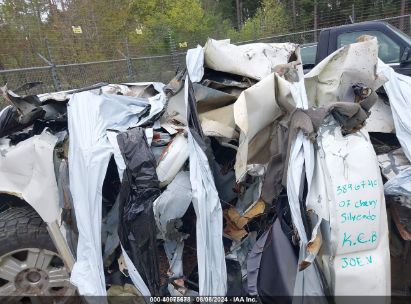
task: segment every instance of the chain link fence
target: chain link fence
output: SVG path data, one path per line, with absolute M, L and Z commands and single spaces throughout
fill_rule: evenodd
M 185 52 L 179 52 L 179 49 L 175 42 L 170 39 L 170 54 L 165 55 L 138 57 L 130 57 L 120 52 L 122 59 L 98 61 L 81 63 L 65 64 L 54 64 L 40 55 L 39 56 L 47 65 L 43 66 L 17 69 L 0 70 L 0 81 L 2 85 L 6 84 L 8 89 L 15 90 L 22 86 L 24 83 L 40 82 L 41 84 L 27 91 L 17 91 L 16 93 L 23 95 L 34 94 L 79 88 L 101 82 L 114 83 L 146 81 L 158 81 L 166 83 L 174 76 L 177 69 L 185 66 Z M 320 29 L 278 35 L 239 42 L 235 44 L 242 44 L 256 42 L 265 42 L 269 43 L 282 42 L 292 42 L 302 44 L 316 42 L 319 36 Z M 379 20 L 387 22 L 395 26 L 401 26 L 407 34 L 411 34 L 411 14 L 402 16 L 392 17 Z M 0 99 L 0 110 L 4 105 L 4 100 Z M 129 54 L 128 45 L 126 45 L 126 54 Z

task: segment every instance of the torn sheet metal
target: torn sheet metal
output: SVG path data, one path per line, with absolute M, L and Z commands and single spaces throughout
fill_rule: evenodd
M 166 104 L 167 98 L 163 90 L 162 90 L 164 86 L 163 84 L 161 87 L 156 89 L 160 90 L 158 94 L 154 96 L 148 97 L 148 101 L 150 105 L 150 110 L 148 115 L 142 118 L 140 122 L 139 123 L 140 126 L 145 125 L 153 125 L 155 121 L 160 118 L 164 111 L 164 108 Z
M 71 277 L 71 282 L 76 285 L 81 295 L 105 295 L 106 291 L 101 250 L 101 239 L 102 187 L 109 160 L 115 150 L 108 138 L 107 131 L 112 129 L 122 131 L 139 124 L 141 117 L 149 112 L 149 104 L 146 100 L 118 95 L 100 94 L 89 92 L 80 92 L 72 95 L 68 105 L 68 127 L 70 135 L 69 150 L 69 167 L 70 185 L 79 233 L 79 237 L 77 249 L 77 261 L 74 266 Z
M 53 100 L 49 100 L 42 103 L 37 95 L 30 95 L 22 97 L 9 90 L 5 87 L 3 87 L 3 96 L 9 103 L 14 105 L 17 110 L 19 114 L 18 121 L 21 126 L 27 126 L 32 124 L 38 119 L 50 120 L 59 121 L 65 122 L 67 120 L 66 105 L 64 102 L 57 102 Z
M 215 185 L 214 180 L 205 151 L 205 146 L 203 136 L 197 114 L 194 93 L 187 77 L 185 84 L 185 96 L 187 111 L 187 119 L 189 122 L 189 129 L 188 136 L 190 163 L 190 178 L 193 194 L 193 204 L 197 218 L 196 230 L 198 267 L 199 275 L 199 295 L 220 296 L 226 295 L 227 287 L 227 275 L 222 235 L 223 229 L 223 217 L 221 205 Z
M 237 287 L 237 290 L 239 290 L 238 283 L 236 284 L 235 280 L 231 279 L 234 284 L 230 285 L 230 278 L 228 281 L 228 288 L 227 295 L 237 296 L 238 294 L 245 295 L 249 294 L 247 290 L 248 290 L 247 285 L 246 287 L 248 274 L 247 269 L 247 261 L 249 254 L 256 243 L 257 233 L 256 231 L 250 231 L 244 239 L 238 242 L 237 241 L 233 241 L 231 246 L 230 251 L 226 256 L 226 261 L 232 260 L 237 262 L 240 266 L 240 270 L 241 290 L 237 293 L 232 292 L 233 287 Z
M 121 242 L 124 248 L 130 252 L 131 258 L 143 279 L 147 284 L 152 294 L 158 294 L 160 281 L 159 276 L 159 268 L 156 243 L 156 229 L 153 210 L 153 203 L 160 194 L 159 183 L 156 172 L 156 164 L 155 159 L 148 145 L 144 128 L 137 127 L 121 133 L 117 137 L 119 147 L 126 165 L 126 169 L 122 184 L 120 204 L 119 208 L 121 221 L 119 231 Z
M 300 245 L 298 263 L 300 269 L 303 264 L 303 269 L 297 272 L 296 280 L 294 290 L 294 296 L 324 296 L 323 286 L 321 280 L 318 270 L 313 263 L 315 256 L 306 249 L 309 242 L 307 235 L 301 215 L 302 214 L 300 202 L 302 198 L 300 193 L 302 180 L 302 172 L 305 172 L 308 184 L 310 187 L 314 163 L 313 156 L 314 156 L 312 144 L 306 139 L 300 131 L 292 145 L 288 163 L 287 176 L 287 193 L 293 222 L 297 230 L 300 241 Z M 307 267 L 307 263 L 311 264 Z
M 250 172 L 254 175 L 248 174 L 245 179 L 241 184 L 241 188 L 236 205 L 236 209 L 241 215 L 245 214 L 248 210 L 258 203 L 259 199 L 260 199 L 263 182 L 265 170 L 264 168 L 262 174 L 255 174 L 255 172 Z
M 354 102 L 352 86 L 359 83 L 371 89 L 375 95 L 375 90 L 382 86 L 386 80 L 385 77 L 377 75 L 378 47 L 377 38 L 372 39 L 348 45 L 338 50 L 331 54 L 312 69 L 309 73 L 305 75 L 305 85 L 310 106 L 319 106 L 338 101 L 345 101 Z
M 379 155 L 378 158 L 382 174 L 389 180 L 384 184 L 385 194 L 388 195 L 402 195 L 406 196 L 411 197 L 411 163 L 407 158 L 402 148 L 400 148 L 385 154 Z
M 381 169 L 381 174 L 389 180 L 393 178 L 406 169 L 411 167 L 411 163 L 407 158 L 402 148 L 399 148 L 388 153 L 379 155 L 377 156 Z
M 16 145 L 0 151 L 0 192 L 4 192 L 14 194 L 20 197 L 33 207 L 45 222 L 51 223 L 57 220 L 60 216 L 61 210 L 59 200 L 59 196 L 55 174 L 53 158 L 54 148 L 58 138 L 46 130 L 39 135 L 34 136 Z
M 108 85 L 101 87 L 101 92 L 107 94 L 111 94 L 128 96 L 132 96 L 132 92 L 128 86 L 120 84 L 108 84 Z
M 143 125 L 152 124 L 162 115 L 167 98 L 163 90 L 165 85 L 161 83 L 157 82 L 140 82 L 138 83 L 110 84 L 102 87 L 95 93 L 114 94 L 140 98 L 148 101 L 150 105 L 150 110 L 148 116 L 143 116 L 139 124 L 139 125 Z
M 18 95 L 10 90 L 8 90 L 7 85 L 1 88 L 3 97 L 11 104 L 15 107 L 20 115 L 19 118 L 19 122 L 22 124 L 31 124 L 36 119 L 44 117 L 46 110 L 42 109 L 40 101 L 37 96 L 30 96 L 22 97 Z
M 369 132 L 393 133 L 395 133 L 395 129 L 393 117 L 390 105 L 387 101 L 378 96 L 376 103 L 372 107 L 370 111 L 371 113 L 367 120 L 365 125 L 365 129 Z
M 231 139 L 235 139 L 239 137 L 239 135 L 236 129 L 235 121 L 233 111 L 233 104 L 219 108 L 200 114 L 199 116 L 204 135 L 212 137 L 219 137 Z
M 174 124 L 171 122 L 176 121 L 182 125 L 184 126 L 187 125 L 186 114 L 185 116 L 186 109 L 185 111 L 184 96 L 184 90 L 181 90 L 169 98 L 165 112 L 165 114 L 161 119 L 162 124 L 167 122 L 170 124 Z
M 404 195 L 410 197 L 411 197 L 411 167 L 408 167 L 402 171 L 397 175 L 389 180 L 384 184 L 385 192 L 388 195 Z
M 385 201 L 382 181 L 375 153 L 366 130 L 362 129 L 353 134 L 343 135 L 340 127 L 331 117 L 320 129 L 318 140 L 319 147 L 316 160 L 314 178 L 307 197 L 307 207 L 323 218 L 324 253 L 322 257 L 325 268 L 326 276 L 331 280 L 329 283 L 333 290 L 334 295 L 372 295 L 385 296 L 390 295 L 391 290 L 390 281 L 390 262 L 388 238 L 388 228 Z M 369 280 L 370 277 L 379 279 Z M 322 177 L 317 180 L 317 175 Z
M 181 169 L 189 157 L 188 152 L 188 142 L 186 138 L 183 133 L 178 133 L 171 142 L 164 150 L 161 155 L 159 161 L 156 171 L 160 182 L 160 186 L 163 187 L 169 184 L 174 178 Z
M 199 45 L 194 49 L 190 49 L 187 51 L 186 60 L 187 71 L 190 78 L 193 83 L 200 82 L 203 77 L 204 73 L 204 49 Z
M 238 46 L 230 43 L 230 40 L 220 40 L 208 39 L 204 47 L 204 60 L 206 66 L 215 70 L 244 76 L 259 80 L 263 79 L 272 73 L 277 65 L 281 64 L 288 63 L 292 57 L 297 47 L 297 44 L 287 43 L 256 43 Z
M 13 106 L 9 105 L 0 111 L 0 138 L 1 138 L 10 134 L 16 131 L 23 129 L 26 126 L 19 123 L 19 115 L 17 109 Z
M 318 221 L 313 230 L 312 237 L 309 241 L 302 217 L 301 202 L 303 198 L 301 191 L 305 177 L 309 189 L 311 184 L 314 168 L 314 151 L 313 144 L 304 136 L 301 130 L 289 140 L 290 150 L 288 160 L 286 164 L 287 172 L 285 179 L 292 220 L 300 238 L 299 245 L 299 255 L 298 259 L 299 271 L 297 271 L 293 295 L 296 296 L 324 296 L 324 289 L 319 270 L 313 262 L 315 258 L 315 254 L 307 250 L 307 246 L 316 236 L 316 230 L 321 221 Z M 291 84 L 290 87 L 291 94 L 295 101 L 297 108 L 308 109 L 308 101 L 303 78 L 301 77 L 302 71 L 300 66 L 299 71 L 300 76 L 299 81 Z
M 140 83 L 135 83 L 113 84 L 109 84 L 101 87 L 100 92 L 108 94 L 112 94 L 128 96 L 132 97 L 147 98 L 157 95 L 163 91 L 164 84 L 160 83 L 153 82 L 138 82 Z
M 197 109 L 199 114 L 226 106 L 227 106 L 235 102 L 237 98 L 235 95 L 229 94 L 197 83 L 193 83 L 193 87 L 197 104 Z
M 207 68 L 206 68 L 201 84 L 205 86 L 234 96 L 238 98 L 242 91 L 254 85 L 257 81 L 240 75 L 236 75 L 217 71 Z
M 131 92 L 130 96 L 142 98 L 147 98 L 155 96 L 162 93 L 164 90 L 165 85 L 163 83 L 159 82 L 129 82 L 131 83 L 126 82 L 128 83 L 123 83 L 123 85 L 126 85 Z
M 276 91 L 276 87 L 279 83 L 276 79 L 276 74 L 271 74 L 253 86 L 243 92 L 234 104 L 234 116 L 235 124 L 241 129 L 239 147 L 237 153 L 235 167 L 237 182 L 243 179 L 247 170 L 246 169 L 249 159 L 259 153 L 261 149 L 270 145 L 270 138 L 271 130 L 275 121 L 279 119 L 284 113 L 277 100 Z M 259 144 L 256 144 L 256 135 L 263 136 L 258 140 Z M 253 153 L 249 153 L 249 149 L 252 149 Z M 266 162 L 270 161 L 267 158 Z

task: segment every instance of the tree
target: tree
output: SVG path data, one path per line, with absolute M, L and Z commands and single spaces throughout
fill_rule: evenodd
M 204 10 L 198 0 L 180 0 L 176 1 L 170 0 L 135 0 L 131 6 L 130 14 L 133 20 L 134 28 L 138 27 L 142 28 L 142 33 L 138 34 L 134 31 L 129 31 L 129 38 L 133 45 L 139 45 L 141 51 L 149 53 L 166 51 L 169 47 L 169 41 L 171 37 L 177 43 L 182 43 L 187 42 L 189 47 L 193 47 L 197 44 L 203 44 L 206 39 L 210 36 L 224 36 L 230 26 L 229 22 L 223 20 L 219 14 L 215 15 Z
M 256 11 L 255 15 L 245 21 L 240 31 L 230 30 L 228 34 L 231 39 L 235 41 L 240 41 L 253 40 L 257 38 L 272 35 L 278 33 L 283 33 L 290 30 L 289 23 L 290 18 L 287 14 L 283 5 L 280 1 L 263 0 L 261 6 Z

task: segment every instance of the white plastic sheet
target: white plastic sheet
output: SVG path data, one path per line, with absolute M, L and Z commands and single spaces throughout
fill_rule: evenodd
M 203 77 L 204 73 L 204 69 L 203 65 L 204 61 L 204 49 L 199 45 L 194 49 L 190 49 L 187 51 L 186 60 L 187 71 L 192 82 L 200 82 Z
M 72 271 L 71 282 L 77 286 L 81 295 L 104 296 L 106 292 L 102 258 L 101 249 L 101 223 L 102 187 L 109 160 L 118 147 L 111 144 L 108 134 L 109 130 L 125 131 L 127 128 L 136 126 L 144 122 L 141 118 L 142 114 L 147 113 L 148 100 L 118 95 L 98 94 L 88 92 L 73 94 L 68 105 L 68 124 L 70 135 L 69 157 L 70 185 L 79 233 L 77 252 L 77 260 Z
M 389 98 L 390 103 L 394 120 L 396 135 L 403 149 L 405 155 L 411 163 L 411 97 L 411 77 L 396 73 L 391 67 L 379 60 L 378 65 L 378 72 L 385 76 L 389 80 L 384 84 L 384 88 Z M 385 185 L 385 190 L 386 194 L 411 196 L 411 169 L 406 169 L 390 180 Z
M 385 76 L 389 80 L 384 84 L 384 88 L 389 98 L 395 125 L 396 135 L 402 147 L 405 154 L 411 163 L 411 77 L 396 73 L 391 67 L 379 60 L 378 65 L 378 72 Z
M 227 287 L 227 276 L 222 235 L 223 231 L 223 213 L 211 170 L 206 155 L 194 138 L 189 129 L 188 134 L 188 139 L 190 170 L 190 176 L 193 198 L 193 204 L 197 218 L 196 230 L 199 279 L 199 294 L 206 296 L 222 296 L 226 295 Z M 188 80 L 185 81 L 185 92 L 186 106 L 188 103 Z

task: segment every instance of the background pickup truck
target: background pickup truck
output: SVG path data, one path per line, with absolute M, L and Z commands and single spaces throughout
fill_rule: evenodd
M 390 24 L 383 22 L 364 22 L 360 23 L 347 25 L 324 29 L 320 33 L 319 42 L 303 45 L 301 49 L 302 61 L 303 61 L 304 73 L 308 73 L 312 68 L 333 52 L 345 45 L 356 42 L 357 38 L 362 35 L 369 35 L 377 37 L 379 45 L 379 57 L 382 61 L 391 66 L 397 72 L 411 77 L 411 39 L 409 36 Z

